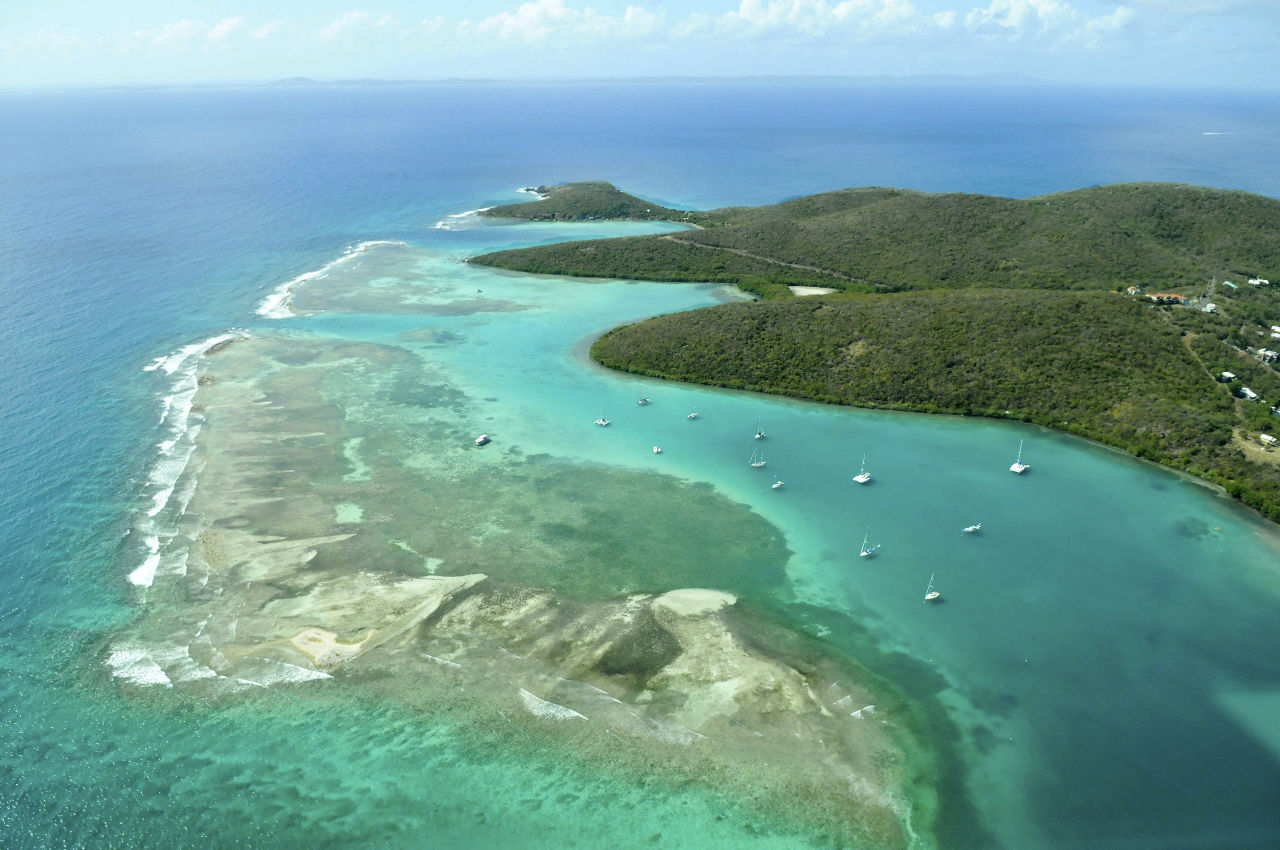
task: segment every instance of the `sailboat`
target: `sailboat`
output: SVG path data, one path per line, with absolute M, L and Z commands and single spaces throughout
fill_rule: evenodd
M 610 420 L 607 418 L 602 410 L 599 418 L 595 420 L 594 424 L 602 427 L 610 425 Z
M 860 550 L 860 557 L 867 558 L 873 556 L 878 548 L 880 548 L 880 543 L 873 546 L 869 544 L 869 530 L 863 540 Z
M 873 479 L 870 473 L 866 471 L 865 466 L 866 457 L 864 453 L 862 460 L 862 465 L 859 474 L 855 475 L 852 480 L 857 483 L 862 484 L 868 483 Z
M 932 573 L 924 597 L 924 602 L 928 603 L 940 600 L 942 594 L 938 591 L 934 590 L 934 578 L 937 573 Z
M 748 464 L 754 468 L 762 468 L 766 466 L 766 461 L 762 451 L 757 450 L 753 452 Z
M 646 406 L 650 404 L 651 399 L 648 397 L 640 397 L 636 402 L 638 406 Z
M 760 440 L 766 439 L 766 435 L 763 429 L 762 425 L 758 419 L 757 426 L 757 430 L 753 439 Z
M 689 420 L 695 420 L 699 417 L 695 407 L 693 408 L 686 418 Z
M 1016 474 L 1021 474 L 1030 468 L 1029 464 L 1025 464 L 1021 462 L 1022 451 L 1023 447 L 1023 441 L 1020 440 L 1019 448 L 1016 460 L 1010 467 L 1010 471 Z

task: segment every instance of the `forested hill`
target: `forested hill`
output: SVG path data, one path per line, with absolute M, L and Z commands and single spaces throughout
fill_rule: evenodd
M 521 219 L 535 221 L 638 220 L 674 220 L 683 218 L 684 212 L 665 207 L 622 192 L 607 182 L 599 181 L 586 181 L 554 186 L 540 186 L 523 190 L 534 192 L 540 196 L 537 201 L 497 206 L 482 210 L 480 214 L 488 217 Z
M 732 282 L 763 296 L 786 295 L 785 284 L 816 284 L 847 291 L 884 291 L 945 288 L 1114 289 L 1129 285 L 1164 288 L 1226 277 L 1247 277 L 1280 266 L 1280 201 L 1248 193 L 1174 184 L 1118 184 L 1025 199 L 966 194 L 933 194 L 886 188 L 845 189 L 762 207 L 686 212 L 618 202 L 612 193 L 630 199 L 607 184 L 574 184 L 543 202 L 490 209 L 489 215 L 507 215 L 524 206 L 526 217 L 556 217 L 540 204 L 563 203 L 578 218 L 664 217 L 697 225 L 701 229 L 666 235 L 566 243 L 482 255 L 471 262 L 529 272 L 669 281 Z

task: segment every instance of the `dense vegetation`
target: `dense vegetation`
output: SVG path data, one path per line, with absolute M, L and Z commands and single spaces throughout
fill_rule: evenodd
M 785 294 L 784 284 L 817 284 L 847 291 L 988 287 L 1047 289 L 1114 289 L 1123 285 L 1164 288 L 1228 276 L 1245 277 L 1280 265 L 1280 201 L 1246 193 L 1172 184 L 1127 184 L 1092 188 L 1022 200 L 969 194 L 933 194 L 882 188 L 847 189 L 758 208 L 730 208 L 706 212 L 667 211 L 669 217 L 703 228 L 672 235 L 551 245 L 480 256 L 472 262 L 530 272 L 683 281 L 732 282 L 766 297 Z M 583 195 L 573 209 L 581 215 L 591 208 Z M 588 216 L 607 218 L 603 207 Z M 530 215 L 542 205 L 528 204 Z
M 551 187 L 539 186 L 532 190 L 542 196 L 538 201 L 492 207 L 481 212 L 484 216 L 542 221 L 624 220 L 674 220 L 684 217 L 684 212 L 664 207 L 622 192 L 607 182 L 599 181 L 586 181 Z
M 666 214 L 702 228 L 660 236 L 568 243 L 487 255 L 472 261 L 526 271 L 596 277 L 734 283 L 767 299 L 664 316 L 611 331 L 595 343 L 591 354 L 606 366 L 649 375 L 844 404 L 1022 419 L 1094 439 L 1209 480 L 1274 520 L 1280 521 L 1280 453 L 1262 451 L 1257 436 L 1280 429 L 1270 408 L 1280 400 L 1280 375 L 1256 350 L 1275 345 L 1270 325 L 1280 325 L 1280 294 L 1246 280 L 1280 268 L 1280 201 L 1238 192 L 1168 184 L 1134 184 L 1092 188 L 1026 200 L 868 188 L 827 193 L 768 206 Z M 619 208 L 608 184 L 573 184 L 559 200 L 581 219 Z M 1129 286 L 1184 295 L 1184 304 L 1155 304 L 1145 296 L 1119 294 Z M 843 294 L 803 299 L 787 297 L 796 284 L 828 286 Z M 1216 380 L 1224 370 L 1239 376 L 1232 383 Z M 1244 386 L 1264 400 L 1244 400 Z

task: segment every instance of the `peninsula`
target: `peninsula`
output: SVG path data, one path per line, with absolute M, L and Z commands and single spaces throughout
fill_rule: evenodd
M 531 219 L 664 218 L 698 228 L 672 234 L 564 243 L 481 255 L 471 262 L 520 271 L 590 277 L 735 284 L 762 299 L 663 316 L 613 330 L 592 345 L 592 357 L 608 367 L 640 374 L 857 406 L 1018 419 L 1087 437 L 1212 482 L 1273 520 L 1280 521 L 1280 460 L 1263 437 L 1280 425 L 1280 379 L 1269 346 L 1280 325 L 1280 298 L 1267 283 L 1270 269 L 1280 270 L 1280 201 L 1248 193 L 1174 184 L 1122 184 L 1023 199 L 878 188 L 847 189 L 756 208 L 684 211 L 658 206 L 599 182 L 540 188 L 541 201 L 489 209 L 485 215 Z M 790 287 L 825 287 L 835 294 L 797 298 Z

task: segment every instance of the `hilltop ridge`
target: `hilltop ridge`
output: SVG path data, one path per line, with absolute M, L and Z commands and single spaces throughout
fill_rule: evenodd
M 1164 183 L 1116 184 L 1023 199 L 971 194 L 936 194 L 881 187 L 842 189 L 759 207 L 732 207 L 708 211 L 681 211 L 655 206 L 599 182 L 555 187 L 545 201 L 492 208 L 486 215 L 562 220 L 601 219 L 664 219 L 696 225 L 699 229 L 673 234 L 565 243 L 480 255 L 471 262 L 527 272 L 667 281 L 732 283 L 763 297 L 787 296 L 787 285 L 815 285 L 862 292 L 979 287 L 1050 289 L 1114 289 L 1126 285 L 1171 286 L 1233 275 L 1246 277 L 1280 265 L 1280 201 L 1243 192 Z

